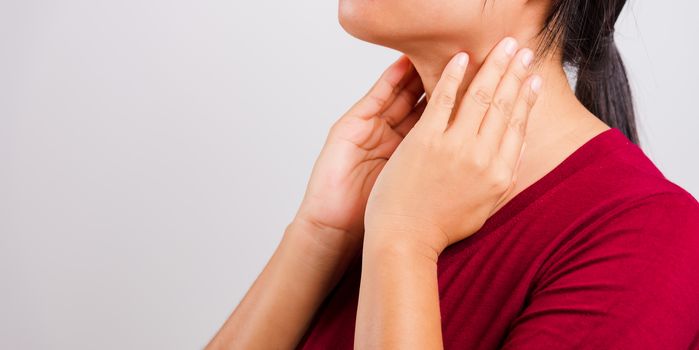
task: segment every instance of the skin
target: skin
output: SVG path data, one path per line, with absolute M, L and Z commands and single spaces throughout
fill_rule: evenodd
M 369 194 L 376 178 L 390 156 L 421 116 L 426 102 L 416 103 L 423 91 L 421 80 L 407 57 L 403 56 L 388 68 L 365 96 L 333 124 L 314 167 L 302 202 L 294 218 L 285 230 L 282 240 L 271 258 L 246 295 L 208 345 L 206 349 L 291 349 L 298 343 L 319 305 L 344 272 L 361 245 L 364 232 L 364 212 Z
M 487 219 L 521 191 L 545 175 L 588 140 L 609 128 L 576 100 L 561 64 L 559 50 L 552 50 L 527 68 L 521 60 L 535 46 L 551 0 L 444 0 L 340 0 L 339 22 L 348 33 L 362 40 L 398 50 L 405 54 L 386 70 L 366 95 L 334 123 L 314 167 L 302 202 L 274 254 L 238 306 L 210 342 L 206 349 L 291 349 L 297 345 L 321 302 L 345 271 L 348 264 L 362 246 L 362 272 L 355 341 L 355 348 L 442 348 L 437 287 L 436 259 L 445 247 L 476 232 Z M 515 40 L 514 54 L 506 54 L 504 36 Z M 537 93 L 531 84 L 537 76 L 543 83 Z M 457 54 L 466 53 L 467 63 L 460 67 Z M 427 98 L 417 103 L 423 91 Z
M 437 275 L 438 256 L 447 246 L 476 232 L 489 216 L 492 209 L 510 190 L 516 182 L 514 176 L 520 157 L 528 117 L 541 85 L 541 77 L 528 75 L 532 52 L 526 48 L 515 55 L 515 41 L 508 37 L 496 47 L 487 59 L 462 98 L 457 103 L 456 96 L 466 68 L 466 55 L 458 54 L 447 66 L 422 117 L 393 154 L 374 185 L 368 201 L 365 219 L 366 226 L 355 340 L 356 348 L 400 348 L 433 349 L 442 348 L 442 343 Z M 485 103 L 480 97 L 472 98 L 479 90 L 503 102 L 504 108 Z

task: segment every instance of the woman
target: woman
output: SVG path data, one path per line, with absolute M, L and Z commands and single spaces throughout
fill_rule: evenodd
M 314 168 L 302 203 L 274 255 L 242 301 L 209 344 L 209 348 L 263 349 L 436 348 L 465 349 L 572 349 L 699 349 L 699 204 L 688 192 L 666 179 L 639 148 L 631 96 L 623 65 L 613 40 L 614 26 L 625 0 L 539 0 L 491 1 L 344 0 L 340 2 L 340 23 L 349 33 L 361 39 L 402 51 L 406 54 L 385 71 L 371 90 L 333 125 Z M 566 64 L 578 71 L 574 92 L 563 69 Z

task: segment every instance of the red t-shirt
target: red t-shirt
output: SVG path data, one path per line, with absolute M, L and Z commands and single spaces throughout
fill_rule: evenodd
M 612 128 L 593 137 L 547 174 L 515 196 L 489 218 L 477 233 L 447 248 L 438 260 L 438 279 L 444 347 L 448 349 L 699 349 L 699 203 L 692 195 L 666 178 L 636 145 L 630 142 L 620 130 Z M 298 349 L 352 349 L 362 256 L 358 257 L 318 311 L 307 333 L 299 345 Z M 687 161 L 697 161 L 696 155 L 687 151 Z

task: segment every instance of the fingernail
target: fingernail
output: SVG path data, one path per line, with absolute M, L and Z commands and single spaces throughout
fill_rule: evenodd
M 457 58 L 457 62 L 459 66 L 463 67 L 465 66 L 467 62 L 468 56 L 467 54 L 462 52 L 463 53 L 459 53 Z
M 510 37 L 509 37 L 505 39 L 505 41 L 504 48 L 506 53 L 510 56 L 514 54 L 516 49 L 517 43 L 515 39 Z
M 540 91 L 542 84 L 542 79 L 538 76 L 536 76 L 532 79 L 531 84 L 531 89 L 536 93 L 538 93 Z
M 525 51 L 522 56 L 522 63 L 525 68 L 529 68 L 533 60 L 533 54 L 531 50 L 527 49 L 525 49 Z

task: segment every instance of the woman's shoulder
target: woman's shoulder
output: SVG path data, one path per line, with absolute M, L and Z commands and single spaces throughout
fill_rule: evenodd
M 667 177 L 647 155 L 643 149 L 632 142 L 618 129 L 612 129 L 598 151 L 602 156 L 598 157 L 584 170 L 586 183 L 573 190 L 580 197 L 589 198 L 581 212 L 594 213 L 595 220 L 591 220 L 582 234 L 583 239 L 607 239 L 608 244 L 614 244 L 626 240 L 627 245 L 644 239 L 655 244 L 639 245 L 651 249 L 661 246 L 668 248 L 667 253 L 671 253 L 674 249 L 693 250 L 693 254 L 699 255 L 699 203 L 693 194 Z M 622 244 L 617 247 L 629 248 Z
M 699 326 L 699 283 L 695 276 L 699 265 L 699 203 L 688 191 L 666 179 L 635 173 L 628 173 L 629 181 L 636 184 L 644 183 L 647 187 L 643 191 L 627 189 L 633 186 L 620 184 L 622 196 L 612 205 L 599 206 L 596 215 L 579 217 L 574 223 L 575 229 L 563 234 L 565 239 L 557 240 L 556 248 L 551 251 L 538 269 L 534 284 L 532 302 L 519 319 L 536 319 L 520 329 L 534 331 L 546 326 L 564 329 L 566 324 L 575 324 L 578 329 L 585 329 L 588 322 L 589 329 L 596 329 L 597 338 L 611 340 L 626 339 L 625 345 L 614 343 L 614 347 L 625 347 L 631 339 L 641 338 L 639 345 L 653 339 L 665 344 L 688 344 L 695 335 Z M 602 340 L 590 340 L 590 348 L 603 348 L 611 345 Z M 542 310 L 562 310 L 547 317 L 535 317 Z M 604 328 L 592 328 L 600 324 L 605 324 Z M 660 348 L 660 343 L 650 347 Z
M 534 201 L 530 211 L 533 222 L 521 220 L 515 222 L 535 230 L 521 230 L 516 242 L 529 244 L 526 252 L 537 251 L 530 247 L 540 243 L 534 262 L 529 265 L 535 270 L 526 304 L 509 332 L 507 347 L 538 343 L 586 344 L 585 348 L 679 348 L 695 341 L 699 327 L 699 281 L 696 277 L 699 266 L 699 203 L 692 194 L 666 177 L 637 145 L 632 143 L 616 128 L 589 142 L 554 174 L 566 180 L 555 184 L 542 199 Z
M 547 201 L 541 204 L 544 209 L 566 208 L 565 212 L 559 215 L 561 221 L 568 230 L 558 227 L 554 235 L 565 235 L 569 239 L 587 241 L 614 237 L 605 244 L 615 244 L 622 236 L 633 241 L 642 236 L 648 239 L 661 239 L 666 245 L 681 244 L 683 240 L 697 245 L 697 252 L 699 256 L 699 201 L 686 189 L 669 179 L 664 174 L 639 146 L 631 142 L 620 130 L 612 128 L 589 143 L 577 159 L 585 159 L 581 161 L 574 160 L 570 170 L 565 171 L 571 174 L 562 186 L 555 186 Z
M 605 139 L 600 140 L 597 151 L 599 155 L 596 162 L 592 162 L 585 170 L 589 188 L 596 188 L 596 194 L 604 196 L 618 196 L 627 206 L 639 202 L 661 202 L 674 206 L 683 206 L 695 210 L 699 210 L 699 202 L 689 191 L 667 177 L 641 147 L 633 143 L 618 129 L 612 127 L 607 134 Z

